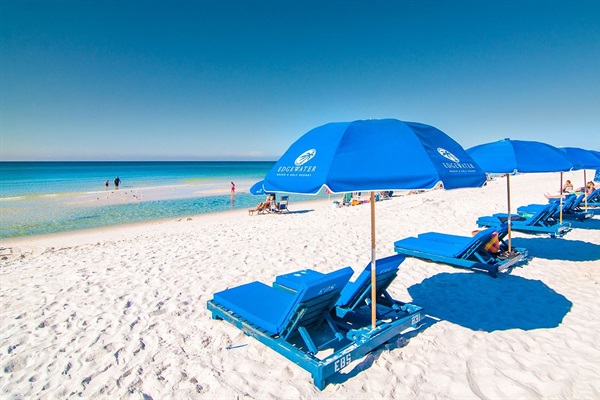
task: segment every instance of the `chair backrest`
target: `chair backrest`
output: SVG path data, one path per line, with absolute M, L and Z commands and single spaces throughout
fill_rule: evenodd
M 355 281 L 347 284 L 336 303 L 336 306 L 353 309 L 359 305 L 364 304 L 366 299 L 371 297 L 371 262 L 363 270 Z M 404 261 L 405 257 L 401 255 L 395 255 L 389 257 L 383 258 L 376 261 L 376 292 L 378 296 L 387 289 L 396 276 L 400 264 Z
M 472 241 L 489 241 L 491 238 L 494 232 L 500 232 L 503 228 L 507 226 L 507 225 L 508 224 L 504 223 L 502 225 L 495 227 L 491 227 L 480 231 L 472 237 Z
M 580 194 L 582 195 L 577 196 L 570 205 L 568 209 L 567 210 L 564 206 L 563 208 L 563 211 L 573 212 L 583 203 L 585 194 Z
M 473 236 L 470 242 L 465 243 L 462 250 L 458 251 L 455 255 L 456 257 L 464 259 L 470 259 L 473 254 L 483 251 L 487 252 L 485 247 L 493 238 L 495 233 L 498 234 L 497 238 L 500 242 L 507 233 L 507 223 L 504 223 L 499 226 L 491 227 L 480 231 L 475 235 Z
M 269 206 L 268 209 L 273 212 L 277 211 L 277 202 L 276 195 L 274 194 L 272 194 L 270 198 Z
M 553 217 L 560 207 L 560 203 L 548 203 L 544 208 L 537 212 L 524 222 L 525 225 L 530 226 L 541 225 L 545 226 L 548 224 L 544 223 L 549 219 Z
M 282 336 L 286 337 L 299 327 L 306 327 L 323 320 L 323 313 L 327 312 L 333 307 L 341 292 L 348 282 L 353 273 L 352 268 L 346 267 L 339 270 L 321 276 L 315 277 L 315 279 L 303 281 L 298 290 L 288 312 L 281 317 L 278 326 Z
M 286 195 L 281 197 L 281 200 L 279 204 L 279 210 L 282 211 L 289 211 L 288 207 L 289 203 L 289 196 Z
M 587 199 L 588 202 L 600 202 L 600 188 L 596 189 L 591 193 L 590 194 Z
M 573 208 L 575 203 L 578 198 L 578 196 L 574 195 L 569 195 L 563 200 L 562 205 L 562 211 L 565 212 L 569 212 Z M 560 201 L 559 204 L 559 208 L 558 212 L 560 212 Z M 584 196 L 580 197 L 583 198 L 583 197 Z
M 343 198 L 343 202 L 346 203 L 350 203 L 352 200 L 352 193 L 345 193 Z

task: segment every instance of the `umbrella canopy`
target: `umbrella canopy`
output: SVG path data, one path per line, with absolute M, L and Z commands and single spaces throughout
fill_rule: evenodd
M 583 177 L 584 181 L 583 187 L 586 188 L 587 182 L 586 169 L 600 169 L 600 155 L 598 155 L 594 152 L 580 148 L 567 147 L 559 148 L 568 155 L 573 161 L 576 165 L 575 169 L 583 169 L 584 171 Z M 587 212 L 587 195 L 584 197 L 585 201 L 585 209 Z M 562 181 L 561 183 L 561 189 L 562 187 Z
M 446 189 L 481 186 L 485 181 L 485 174 L 458 143 L 441 131 L 431 126 L 391 119 L 332 123 L 312 129 L 295 142 L 281 157 L 265 178 L 264 186 L 266 190 L 280 192 L 315 194 L 325 185 L 334 193 L 361 191 L 431 189 L 441 181 Z
M 510 174 L 519 172 L 528 173 L 555 172 L 568 171 L 574 167 L 573 163 L 565 153 L 559 149 L 548 144 L 540 142 L 504 139 L 499 141 L 478 145 L 466 150 L 468 154 L 488 173 L 505 173 L 507 178 L 508 222 L 508 242 L 509 252 L 511 248 L 511 237 Z
M 596 171 L 595 175 L 593 179 L 596 181 L 600 181 L 600 169 L 599 167 Z M 588 150 L 591 152 L 599 158 L 600 158 L 600 152 L 592 150 Z
M 571 159 L 575 165 L 574 168 L 575 170 L 582 169 L 593 169 L 600 168 L 600 157 L 596 155 L 593 151 L 585 150 L 587 149 L 568 147 L 563 147 L 559 149 L 567 154 Z
M 374 191 L 395 190 L 430 189 L 441 181 L 446 189 L 482 186 L 486 180 L 485 174 L 459 144 L 440 130 L 424 124 L 400 121 L 395 119 L 384 119 L 331 123 L 315 128 L 298 139 L 280 158 L 264 179 L 264 189 L 269 191 L 310 194 L 317 194 L 324 186 L 335 193 L 361 191 L 371 191 L 371 211 L 372 324 L 375 328 L 376 283 L 375 210 Z
M 559 149 L 548 144 L 540 142 L 505 139 L 499 141 L 475 146 L 467 150 L 467 151 L 486 173 L 506 173 L 510 174 L 519 172 L 530 173 L 569 171 L 574 165 L 567 155 Z
M 264 180 L 260 180 L 254 184 L 253 185 L 249 190 L 251 194 L 256 195 L 263 195 L 267 194 L 264 189 Z

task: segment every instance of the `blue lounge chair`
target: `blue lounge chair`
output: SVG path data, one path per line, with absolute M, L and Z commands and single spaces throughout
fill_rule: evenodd
M 354 325 L 350 327 L 341 319 L 335 317 L 336 302 L 353 272 L 350 266 L 325 275 L 313 270 L 304 270 L 277 277 L 272 287 L 256 282 L 229 289 L 215 294 L 213 300 L 208 301 L 207 307 L 212 313 L 213 319 L 224 319 L 305 369 L 312 375 L 315 385 L 321 390 L 328 384 L 332 377 L 340 372 L 344 367 L 398 336 L 400 332 L 419 322 L 422 317 L 422 309 L 408 304 L 401 318 L 389 321 L 378 321 L 375 329 L 362 325 Z M 332 353 L 324 357 L 318 352 L 332 348 Z
M 588 207 L 600 207 L 600 188 L 599 188 L 597 189 L 596 189 L 588 196 L 587 201 Z M 585 200 L 581 202 L 583 205 Z
M 499 226 L 484 230 L 471 237 L 458 236 L 432 232 L 420 234 L 416 237 L 405 238 L 394 243 L 395 251 L 400 254 L 447 264 L 453 266 L 487 273 L 493 277 L 497 277 L 498 273 L 527 260 L 528 250 L 521 248 L 513 248 L 511 253 L 507 255 L 507 246 L 502 240 L 507 234 L 507 224 L 500 224 Z M 497 232 L 501 250 L 495 254 L 490 253 L 485 247 L 493 238 L 494 232 Z
M 571 228 L 570 224 L 565 222 L 561 224 L 554 216 L 558 210 L 559 204 L 555 203 L 549 203 L 549 204 L 541 206 L 530 214 L 522 216 L 511 214 L 511 230 L 518 231 L 530 234 L 547 234 L 553 237 L 560 237 L 567 233 Z M 507 221 L 508 217 L 507 213 L 500 213 L 490 216 L 478 217 L 477 224 L 480 227 L 498 227 Z
M 574 194 L 564 197 L 562 204 L 562 215 L 563 219 L 576 220 L 582 221 L 593 216 L 592 212 L 587 212 L 581 208 L 582 203 L 584 199 L 584 195 L 582 194 L 578 196 Z M 545 206 L 539 205 L 530 205 L 517 208 L 517 212 L 521 215 L 535 212 Z M 556 220 L 560 218 L 560 199 L 553 199 L 549 199 L 549 202 L 559 203 L 559 208 L 553 216 Z

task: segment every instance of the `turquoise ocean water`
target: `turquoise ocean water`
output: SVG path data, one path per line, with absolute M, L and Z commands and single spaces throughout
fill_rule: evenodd
M 251 208 L 264 199 L 248 193 L 247 188 L 253 183 L 263 178 L 275 162 L 0 162 L 0 238 L 34 235 L 166 218 L 175 218 L 198 214 Z M 122 204 L 96 205 L 78 204 L 70 200 L 77 198 L 100 196 L 105 192 L 113 190 L 113 178 L 118 175 L 122 181 L 118 193 L 146 193 L 151 190 L 160 192 L 160 199 L 134 201 Z M 229 194 L 229 181 L 234 181 L 238 189 L 234 197 Z M 307 196 L 294 196 L 295 202 L 315 198 Z M 184 191 L 191 187 L 195 190 L 193 194 Z M 106 179 L 110 184 L 108 191 L 104 185 Z M 240 186 L 247 190 L 239 190 Z

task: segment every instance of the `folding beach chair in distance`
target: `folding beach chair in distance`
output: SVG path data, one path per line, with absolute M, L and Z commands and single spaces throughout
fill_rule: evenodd
M 281 200 L 279 204 L 279 212 L 282 213 L 289 213 L 289 196 L 287 195 L 285 195 L 281 197 Z

